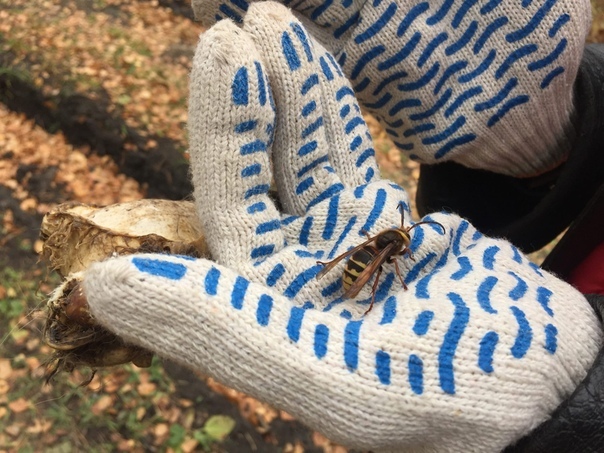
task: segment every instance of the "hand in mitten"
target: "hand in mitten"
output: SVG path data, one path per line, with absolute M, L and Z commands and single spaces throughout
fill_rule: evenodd
M 395 263 L 385 263 L 375 294 L 375 307 L 365 315 L 371 299 L 373 280 L 353 299 L 343 298 L 342 275 L 346 259 L 320 279 L 315 278 L 323 266 L 316 261 L 329 261 L 383 230 L 401 226 L 401 205 L 410 228 L 407 194 L 399 187 L 379 178 L 369 134 L 351 88 L 334 59 L 281 4 L 268 3 L 252 5 L 241 28 L 225 19 L 201 36 L 192 71 L 189 128 L 195 200 L 214 261 L 167 255 L 139 255 L 115 258 L 89 268 L 83 286 L 96 320 L 129 341 L 166 356 L 286 411 L 333 440 L 349 446 L 377 451 L 498 451 L 523 436 L 549 416 L 586 374 L 603 339 L 599 321 L 584 298 L 573 288 L 534 265 L 506 241 L 484 237 L 465 220 L 451 214 L 434 214 L 427 219 L 443 225 L 424 224 L 410 230 L 413 260 L 406 256 L 395 257 L 407 288 L 397 279 Z M 284 212 L 279 212 L 267 194 L 273 177 Z
M 311 0 L 300 2 L 283 0 L 306 25 L 311 35 L 317 38 L 335 56 L 350 80 L 361 104 L 381 122 L 397 146 L 419 162 L 436 163 L 451 160 L 466 166 L 518 177 L 540 174 L 558 165 L 565 160 L 575 136 L 571 121 L 573 110 L 573 86 L 591 19 L 591 8 L 588 0 L 546 0 L 524 1 L 517 0 L 379 1 L 337 1 Z M 192 0 L 196 17 L 208 26 L 226 16 L 239 21 L 254 0 Z

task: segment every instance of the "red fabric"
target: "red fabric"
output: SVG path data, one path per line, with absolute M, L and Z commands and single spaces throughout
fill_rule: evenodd
M 604 294 L 604 242 L 602 242 L 574 269 L 570 276 L 570 283 L 584 294 Z

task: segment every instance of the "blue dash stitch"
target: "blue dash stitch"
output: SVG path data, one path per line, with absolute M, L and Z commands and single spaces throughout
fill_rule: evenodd
M 503 101 L 518 84 L 518 78 L 510 78 L 505 85 L 496 95 L 489 99 L 480 103 L 477 103 L 474 107 L 475 112 L 480 112 L 484 110 L 489 109 L 495 106 Z
M 304 306 L 300 307 L 292 307 L 290 313 L 290 317 L 288 322 L 287 329 L 288 336 L 292 341 L 297 342 L 299 341 L 301 328 L 305 313 L 306 313 L 307 309 L 311 308 L 313 305 L 307 302 Z
M 367 160 L 375 155 L 375 151 L 372 147 L 367 149 L 360 154 L 357 159 L 355 163 L 356 167 L 359 168 L 364 164 Z M 365 179 L 367 183 L 369 181 L 373 175 L 368 173 L 368 177 L 367 175 Z M 373 171 L 373 168 L 369 168 L 368 171 Z
M 255 230 L 256 234 L 265 234 L 265 233 L 277 230 L 281 227 L 281 222 L 277 219 L 265 222 L 258 225 Z
M 467 257 L 461 256 L 457 257 L 457 261 L 460 267 L 460 269 L 451 275 L 451 279 L 458 281 L 460 280 L 473 270 L 470 260 Z
M 456 13 L 452 22 L 452 26 L 456 29 L 460 25 L 467 13 L 479 0 L 465 0 L 459 8 Z
M 501 250 L 498 246 L 490 246 L 484 251 L 483 256 L 483 266 L 484 268 L 489 270 L 493 270 L 494 266 L 496 260 L 495 259 L 496 254 Z
M 307 143 L 306 143 L 299 148 L 297 153 L 299 157 L 302 157 L 307 155 L 311 153 L 317 149 L 318 145 L 317 141 L 313 140 Z
M 349 371 L 355 371 L 358 366 L 359 340 L 361 327 L 363 321 L 349 321 L 345 328 L 344 337 L 344 359 Z
M 271 270 L 266 279 L 266 282 L 267 286 L 271 287 L 275 285 L 280 278 L 282 277 L 286 270 L 283 264 L 279 263 Z
M 550 29 L 548 35 L 552 39 L 557 33 L 563 25 L 570 21 L 570 17 L 571 16 L 566 13 L 564 13 L 556 20 Z
M 519 308 L 515 306 L 511 306 L 510 308 L 515 317 L 518 324 L 518 331 L 517 336 L 511 350 L 513 357 L 522 359 L 530 347 L 532 340 L 532 330 L 524 312 Z
M 316 7 L 310 16 L 310 18 L 314 21 L 316 21 L 323 13 L 329 9 L 333 2 L 333 0 L 325 0 L 324 2 Z
M 461 83 L 466 83 L 476 78 L 486 71 L 490 66 L 493 62 L 496 56 L 496 50 L 492 49 L 489 53 L 477 67 L 473 70 L 465 74 L 458 77 L 458 81 Z
M 319 79 L 317 74 L 311 74 L 303 84 L 301 88 L 301 93 L 302 95 L 306 95 L 314 86 L 319 84 Z
M 350 74 L 350 80 L 356 80 L 365 67 L 369 63 L 380 55 L 385 52 L 386 48 L 382 45 L 378 45 L 363 54 L 357 61 Z
M 533 53 L 538 50 L 538 46 L 535 44 L 528 44 L 516 50 L 511 53 L 495 72 L 495 78 L 499 79 L 504 76 L 507 71 L 512 67 L 512 65 L 522 58 L 523 58 Z
M 515 31 L 510 33 L 506 36 L 506 40 L 511 43 L 519 41 L 525 38 L 531 34 L 540 24 L 548 15 L 548 14 L 557 2 L 559 0 L 545 0 L 542 5 L 539 9 L 528 22 L 525 26 Z
M 491 373 L 494 371 L 493 366 L 493 357 L 495 349 L 499 339 L 499 337 L 497 333 L 493 331 L 488 331 L 480 341 L 478 363 L 480 369 L 487 373 Z
M 460 248 L 461 240 L 465 232 L 467 231 L 469 224 L 467 221 L 463 220 L 459 225 L 453 240 L 452 249 L 454 255 L 459 256 L 461 252 Z
M 347 236 L 356 222 L 357 218 L 356 216 L 352 216 L 349 220 L 347 224 L 342 232 L 328 255 L 328 259 L 330 260 L 334 257 L 336 252 L 340 246 L 343 241 Z
M 527 67 L 529 71 L 533 71 L 541 69 L 547 66 L 552 64 L 560 55 L 564 51 L 566 47 L 568 42 L 566 38 L 563 38 L 552 52 L 543 58 L 530 63 Z
M 396 300 L 396 296 L 390 296 L 385 302 L 383 308 L 383 314 L 382 318 L 380 322 L 381 325 L 388 324 L 392 323 L 392 322 L 396 316 L 397 307 Z
M 282 35 L 281 42 L 283 55 L 284 55 L 289 67 L 290 71 L 294 71 L 298 69 L 301 65 L 300 59 L 293 44 L 292 40 L 288 32 L 283 32 Z
M 292 29 L 302 45 L 308 62 L 313 62 L 313 57 L 308 39 L 302 27 L 297 23 L 293 22 L 290 24 Z
M 455 394 L 454 361 L 456 349 L 468 323 L 470 311 L 461 297 L 455 293 L 449 293 L 447 296 L 453 304 L 455 308 L 452 321 L 446 334 L 438 356 L 438 364 L 440 385 L 443 391 L 450 394 Z
M 420 357 L 414 354 L 409 355 L 408 365 L 409 373 L 408 377 L 410 386 L 413 392 L 418 395 L 423 393 L 423 362 Z
M 231 294 L 231 305 L 236 309 L 242 309 L 244 300 L 249 284 L 248 280 L 240 276 L 238 276 L 233 287 L 233 290 Z
M 438 143 L 448 138 L 457 132 L 461 128 L 465 125 L 466 121 L 465 116 L 461 115 L 446 129 L 437 134 L 430 136 L 428 136 L 422 139 L 422 144 L 427 145 Z
M 307 246 L 308 244 L 310 234 L 314 220 L 315 219 L 311 216 L 307 216 L 302 227 L 300 232 L 299 241 L 300 245 Z
M 434 94 L 438 94 L 438 93 L 447 81 L 454 75 L 458 72 L 466 68 L 468 63 L 464 60 L 455 63 L 450 66 L 445 70 L 443 74 L 439 80 L 436 84 L 433 91 Z
M 404 281 L 408 284 L 411 282 L 415 281 L 419 274 L 437 255 L 435 252 L 430 252 L 421 260 L 414 266 L 410 269 Z
M 477 21 L 472 21 L 464 33 L 459 40 L 455 42 L 450 45 L 445 49 L 445 53 L 447 56 L 451 56 L 465 47 L 470 41 L 474 36 L 478 28 L 478 24 Z
M 503 0 L 490 0 L 489 3 L 488 3 L 481 8 L 480 12 L 483 16 L 489 13 L 495 9 Z
M 451 151 L 459 146 L 461 146 L 476 140 L 476 134 L 466 134 L 456 138 L 450 140 L 438 149 L 434 154 L 434 159 L 440 159 Z
M 241 176 L 244 177 L 249 177 L 254 176 L 260 174 L 261 170 L 261 166 L 259 163 L 255 163 L 248 166 L 244 168 L 241 172 Z
M 187 272 L 187 268 L 181 263 L 175 263 L 167 261 L 134 257 L 132 262 L 136 268 L 140 271 L 148 274 L 173 280 L 179 280 L 183 278 Z
M 215 267 L 211 267 L 208 271 L 205 278 L 204 284 L 206 293 L 209 295 L 217 295 L 217 288 L 220 275 L 220 271 Z
M 421 39 L 421 34 L 417 31 L 410 39 L 397 53 L 385 60 L 381 62 L 377 66 L 378 71 L 385 71 L 391 68 L 405 60 L 417 46 Z M 408 74 L 403 71 L 396 74 L 401 74 L 400 77 L 404 77 Z
M 547 88 L 555 78 L 563 73 L 564 73 L 565 69 L 563 67 L 559 66 L 560 67 L 555 68 L 544 77 L 540 85 L 540 88 L 543 89 Z
M 234 129 L 236 133 L 242 133 L 250 131 L 256 128 L 257 124 L 257 120 L 251 120 L 247 121 L 244 121 L 236 125 Z
M 452 94 L 452 88 L 447 88 L 440 98 L 435 102 L 433 106 L 426 110 L 425 111 L 412 114 L 409 118 L 413 121 L 418 121 L 426 119 L 432 116 L 437 112 L 447 103 L 450 98 Z
M 508 271 L 508 274 L 512 276 L 516 279 L 517 283 L 515 287 L 509 292 L 509 296 L 512 300 L 516 301 L 523 297 L 526 293 L 528 289 L 528 285 L 525 281 L 512 271 Z
M 432 26 L 436 24 L 445 18 L 449 12 L 452 6 L 453 6 L 454 0 L 445 0 L 439 10 L 435 14 L 430 17 L 426 19 L 426 23 L 430 26 Z
M 360 11 L 358 11 L 348 19 L 338 28 L 334 31 L 333 36 L 337 39 L 341 38 L 348 30 L 359 22 L 360 16 Z
M 297 296 L 302 289 L 309 281 L 313 280 L 323 267 L 322 265 L 317 264 L 310 267 L 299 274 L 290 284 L 283 293 L 285 297 L 292 299 Z
M 236 73 L 233 80 L 231 88 L 232 90 L 232 100 L 235 105 L 247 105 L 249 100 L 248 92 L 249 88 L 248 83 L 248 73 L 246 67 L 241 67 Z
M 429 2 L 422 2 L 412 7 L 404 18 L 399 25 L 397 29 L 397 36 L 400 37 L 406 32 L 414 21 L 418 17 L 429 9 Z
M 440 44 L 444 43 L 448 39 L 448 35 L 446 32 L 442 32 L 434 38 L 431 42 L 427 44 L 424 50 L 418 59 L 417 66 L 421 68 L 427 61 Z
M 545 326 L 545 343 L 544 347 L 550 354 L 554 354 L 557 349 L 557 335 L 558 331 L 556 327 L 550 323 Z
M 352 314 L 349 310 L 343 309 L 340 314 L 340 317 L 350 320 L 352 318 Z
M 324 229 L 321 237 L 325 240 L 329 240 L 332 236 L 337 223 L 339 203 L 340 197 L 336 196 L 330 199 L 327 218 L 326 219 Z
M 303 117 L 307 117 L 314 111 L 315 111 L 317 105 L 314 99 L 304 106 L 301 112 Z
M 315 327 L 314 344 L 314 352 L 317 358 L 321 359 L 326 355 L 327 351 L 327 346 L 329 338 L 329 329 L 326 325 L 320 324 Z
M 490 295 L 493 289 L 498 282 L 497 277 L 493 276 L 487 276 L 480 285 L 477 291 L 477 299 L 482 309 L 487 313 L 496 314 L 497 310 L 492 307 L 490 299 Z
M 426 275 L 420 279 L 417 283 L 415 287 L 415 294 L 418 299 L 429 299 L 430 295 L 428 289 L 429 284 L 432 278 L 436 275 L 436 271 L 441 268 L 445 265 L 448 259 L 448 253 L 443 253 L 441 257 L 435 265 L 431 272 Z
M 381 383 L 385 385 L 389 385 L 391 381 L 391 371 L 390 362 L 391 364 L 390 355 L 386 352 L 381 350 L 376 353 L 376 374 Z
M 545 287 L 541 286 L 537 288 L 537 300 L 544 310 L 550 317 L 554 315 L 553 311 L 549 305 L 549 301 L 551 296 L 553 295 L 552 291 Z
M 258 301 L 258 305 L 256 315 L 257 322 L 262 326 L 268 325 L 271 311 L 273 306 L 273 301 L 272 297 L 266 294 L 263 294 Z
M 509 100 L 488 120 L 487 125 L 488 127 L 492 127 L 502 119 L 509 111 L 518 106 L 527 103 L 531 98 L 527 95 L 521 95 L 513 98 Z
M 387 195 L 385 189 L 378 189 L 373 207 L 369 214 L 365 223 L 361 229 L 368 232 L 373 227 L 383 211 L 386 201 Z
M 415 321 L 413 328 L 414 333 L 419 336 L 425 335 L 428 332 L 430 323 L 434 316 L 434 311 L 425 310 L 418 315 Z
M 307 137 L 315 132 L 324 124 L 323 118 L 322 116 L 318 118 L 315 121 L 309 125 L 302 131 L 301 138 L 307 138 Z
M 354 40 L 356 44 L 360 44 L 372 38 L 384 28 L 393 17 L 397 9 L 396 3 L 391 3 L 378 20 L 370 26 L 367 30 L 360 34 L 356 36 Z
M 261 64 L 257 61 L 254 62 L 255 66 L 258 80 L 258 93 L 259 101 L 260 105 L 264 106 L 266 102 L 267 98 L 267 89 Z
M 438 73 L 440 68 L 440 62 L 435 62 L 431 68 L 424 74 L 420 78 L 415 81 L 402 84 L 398 85 L 398 90 L 404 92 L 417 90 L 422 88 L 432 81 Z
M 486 27 L 484 32 L 478 37 L 474 45 L 473 50 L 474 54 L 479 53 L 482 49 L 491 36 L 500 28 L 506 25 L 510 20 L 505 16 L 501 16 L 492 22 Z
M 334 294 L 342 288 L 342 279 L 340 278 L 324 288 L 321 292 L 321 295 L 326 298 L 329 297 Z

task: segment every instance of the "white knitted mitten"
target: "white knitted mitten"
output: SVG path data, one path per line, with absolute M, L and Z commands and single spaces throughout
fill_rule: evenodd
M 413 158 L 423 163 L 435 163 L 452 160 L 467 166 L 515 176 L 530 176 L 544 172 L 560 164 L 566 157 L 575 136 L 571 121 L 574 109 L 572 89 L 591 20 L 591 8 L 589 0 L 342 0 L 281 0 L 290 6 L 312 34 L 336 57 L 351 82 L 361 104 L 379 119 L 397 146 Z M 196 17 L 208 26 L 227 16 L 239 21 L 253 0 L 192 0 Z
M 400 226 L 399 202 L 406 209 L 408 196 L 400 187 L 379 179 L 367 130 L 350 87 L 331 55 L 313 40 L 285 7 L 272 3 L 252 5 L 241 29 L 231 21 L 221 21 L 201 37 L 192 71 L 189 127 L 192 171 L 197 206 L 215 262 L 168 255 L 137 255 L 111 259 L 88 269 L 83 285 L 95 318 L 123 338 L 205 373 L 225 384 L 281 408 L 333 440 L 352 447 L 377 451 L 499 451 L 541 423 L 573 391 L 589 369 L 603 339 L 599 322 L 583 296 L 567 284 L 541 270 L 506 241 L 485 237 L 456 215 L 435 214 L 430 218 L 445 226 L 421 225 L 411 231 L 414 261 L 405 255 L 397 259 L 408 289 L 404 291 L 392 264 L 384 264 L 373 310 L 364 316 L 371 296 L 371 280 L 354 300 L 343 298 L 342 277 L 345 260 L 318 281 L 319 260 L 328 261 L 365 240 L 364 229 L 372 235 L 384 229 Z M 273 175 L 287 214 L 280 214 L 266 194 Z

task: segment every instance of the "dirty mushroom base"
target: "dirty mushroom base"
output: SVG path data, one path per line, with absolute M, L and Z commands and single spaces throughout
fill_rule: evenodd
M 102 207 L 71 203 L 59 205 L 44 217 L 41 228 L 41 238 L 44 242 L 42 254 L 51 269 L 55 270 L 63 277 L 63 281 L 52 293 L 47 303 L 47 316 L 43 334 L 45 342 L 56 351 L 46 363 L 45 379 L 48 383 L 59 371 L 72 371 L 77 367 L 90 367 L 93 371 L 89 383 L 97 369 L 131 362 L 144 368 L 151 365 L 152 353 L 137 346 L 129 344 L 96 323 L 90 312 L 81 285 L 84 272 L 91 263 L 117 256 L 138 253 L 166 253 L 209 258 L 209 254 L 192 201 L 142 200 Z

